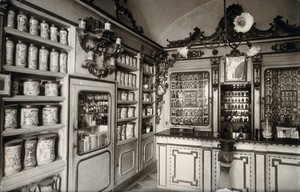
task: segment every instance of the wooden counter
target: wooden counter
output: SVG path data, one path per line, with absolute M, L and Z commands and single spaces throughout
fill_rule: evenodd
M 219 142 L 217 136 L 207 133 L 196 132 L 194 135 L 187 135 L 170 133 L 169 129 L 156 134 L 157 151 L 158 183 L 158 187 L 162 188 L 171 189 L 193 191 L 215 191 L 218 187 L 218 179 L 220 172 L 218 157 L 219 151 Z M 230 172 L 231 182 L 233 189 L 239 190 L 258 191 L 297 191 L 300 187 L 299 172 L 300 174 L 300 142 L 289 142 L 240 140 L 235 143 L 236 149 L 234 154 L 234 158 Z

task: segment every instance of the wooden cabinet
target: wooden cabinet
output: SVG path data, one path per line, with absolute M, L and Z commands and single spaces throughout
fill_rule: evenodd
M 68 56 L 73 49 L 68 37 L 66 42 L 62 42 L 62 38 L 57 40 L 41 37 L 39 33 L 34 35 L 30 30 L 29 20 L 35 18 L 39 25 L 43 21 L 48 24 L 48 27 L 55 26 L 58 30 L 67 29 L 67 36 L 70 34 L 71 28 L 70 24 L 45 13 L 13 0 L 11 5 L 7 9 L 15 11 L 15 19 L 12 20 L 15 26 L 7 26 L 8 12 L 2 17 L 4 25 L 3 32 L 3 37 L 8 39 L 2 44 L 4 52 L 3 58 L 1 62 L 4 72 L 11 74 L 12 91 L 10 96 L 1 98 L 1 105 L 4 109 L 1 112 L 1 119 L 7 122 L 9 117 L 5 109 L 10 106 L 15 106 L 17 110 L 17 126 L 13 128 L 6 127 L 6 125 L 1 123 L 1 151 L 5 151 L 5 147 L 8 142 L 17 139 L 21 139 L 24 148 L 21 152 L 21 170 L 10 175 L 6 175 L 5 170 L 10 158 L 6 152 L 1 153 L 0 189 L 4 191 L 16 189 L 34 183 L 39 184 L 40 181 L 48 177 L 57 176 L 61 178 L 61 190 L 66 190 L 66 149 L 62 146 L 66 146 L 67 142 L 68 109 L 67 105 L 68 101 L 68 79 L 67 75 L 68 69 Z M 25 144 L 26 138 L 30 136 L 39 143 L 41 137 L 50 133 L 56 135 L 54 150 L 55 156 L 54 161 L 42 165 L 36 164 L 30 169 L 26 168 L 25 164 L 24 155 L 26 149 Z M 27 18 L 27 31 L 21 30 L 18 25 L 17 16 L 22 12 Z M 40 66 L 41 60 L 41 48 L 47 49 L 48 54 L 45 61 L 48 65 L 46 70 L 41 70 Z M 35 116 L 27 117 L 24 110 L 31 106 L 38 110 Z M 46 120 L 49 116 L 48 112 L 49 106 L 54 106 L 50 118 L 52 122 L 46 124 Z M 12 62 L 8 63 L 9 49 L 13 49 Z M 34 117 L 37 122 L 32 124 L 29 122 L 28 126 L 25 126 L 26 117 L 30 122 Z M 29 54 L 36 54 L 34 61 L 30 61 Z M 36 152 L 32 158 L 39 158 L 36 146 L 35 150 Z M 49 88 L 47 82 L 52 82 L 55 87 Z M 20 41 L 25 49 L 20 53 Z M 7 41 L 13 42 L 9 47 L 6 45 Z M 32 45 L 36 51 L 30 52 Z M 36 82 L 32 85 L 28 82 Z

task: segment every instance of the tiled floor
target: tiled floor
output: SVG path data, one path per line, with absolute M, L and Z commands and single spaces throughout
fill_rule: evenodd
M 157 175 L 156 170 L 139 179 L 134 183 L 123 191 L 124 192 L 177 192 L 175 191 L 168 190 L 164 189 L 161 189 L 157 188 Z

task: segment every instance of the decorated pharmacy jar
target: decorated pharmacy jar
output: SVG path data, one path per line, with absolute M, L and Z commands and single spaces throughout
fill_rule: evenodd
M 49 24 L 47 23 L 43 20 L 40 24 L 40 36 L 44 38 L 49 39 Z
M 34 44 L 30 44 L 29 48 L 28 49 L 28 68 L 31 69 L 37 69 L 38 65 L 38 49 L 35 45 L 34 47 Z
M 57 135 L 58 134 L 43 134 L 45 135 L 40 135 L 38 138 L 37 150 L 36 152 L 37 164 L 40 165 L 44 165 L 50 163 L 54 161 L 56 157 L 55 156 L 55 142 Z
M 39 25 L 38 27 L 39 23 L 37 19 L 35 19 L 32 15 L 29 20 L 29 32 L 30 34 L 38 36 L 38 29 Z
M 54 25 L 52 24 L 50 28 L 50 40 L 57 42 L 58 40 L 58 28 Z
M 7 16 L 7 27 L 10 27 L 15 28 L 15 18 L 16 14 L 15 14 L 14 10 L 9 10 Z
M 4 156 L 4 166 L 5 164 L 4 170 L 5 176 L 11 175 L 16 173 L 20 172 L 22 168 L 21 157 L 22 144 L 23 140 L 21 139 L 16 139 L 5 143 Z
M 42 46 L 39 51 L 39 70 L 47 71 L 48 69 L 48 63 L 49 51 L 47 49 L 46 50 L 44 46 Z
M 17 106 L 5 106 L 4 112 L 5 110 L 5 115 L 4 128 L 7 129 L 13 129 L 18 127 L 18 123 L 17 118 L 18 110 Z
M 39 108 L 37 106 L 29 105 L 24 105 L 21 109 L 21 127 L 27 128 L 26 127 L 38 126 L 39 124 Z
M 26 67 L 27 59 L 27 45 L 23 43 L 21 42 L 23 41 L 18 41 L 18 43 L 16 45 L 16 52 L 15 65 L 18 67 Z
M 13 41 L 9 38 L 6 38 L 6 53 L 5 57 L 6 55 L 5 59 L 6 57 L 5 64 L 8 65 L 13 65 L 14 63 L 14 46 L 15 46 Z
M 58 72 L 59 70 L 59 53 L 54 49 L 52 49 L 50 53 L 50 71 L 54 72 Z
M 27 32 L 28 17 L 24 14 L 22 13 L 24 12 L 19 12 L 19 14 L 17 16 L 17 29 L 21 31 Z
M 61 29 L 59 32 L 60 39 L 60 43 L 66 45 L 68 44 L 68 31 L 65 29 Z
M 56 105 L 45 105 L 45 106 L 42 111 L 42 119 L 43 125 L 53 125 L 58 123 L 58 106 Z
M 65 52 L 60 52 L 59 59 L 59 72 L 66 73 L 67 71 L 67 53 Z
M 29 96 L 38 96 L 40 93 L 40 82 L 36 80 L 29 79 L 23 82 L 23 94 Z
M 45 96 L 58 96 L 58 83 L 53 81 L 47 81 L 45 84 Z
M 37 138 L 35 137 L 25 137 L 24 140 L 25 140 L 24 147 L 25 154 L 24 155 L 24 168 L 30 168 L 35 167 L 37 163 L 36 160 L 36 156 Z

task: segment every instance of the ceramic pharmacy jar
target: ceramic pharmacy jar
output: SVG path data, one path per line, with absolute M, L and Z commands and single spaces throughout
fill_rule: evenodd
M 49 51 L 43 46 L 42 46 L 39 51 L 39 70 L 47 71 L 48 69 L 48 65 Z
M 30 168 L 35 167 L 37 163 L 36 159 L 36 155 L 37 139 L 36 137 L 25 137 L 24 140 L 25 140 L 24 145 L 24 152 L 25 150 L 24 157 L 24 168 L 26 169 Z
M 17 106 L 5 106 L 4 113 L 5 113 L 4 128 L 7 129 L 14 129 L 18 127 L 18 122 L 17 118 L 18 110 Z
M 47 38 L 45 39 L 49 39 L 49 24 L 47 23 L 43 20 L 40 24 L 40 37 Z
M 40 93 L 40 82 L 36 80 L 28 79 L 23 82 L 23 94 L 27 96 L 38 96 Z
M 8 65 L 13 65 L 14 63 L 14 51 L 15 45 L 14 43 L 10 38 L 6 37 L 6 52 L 5 59 L 6 57 L 5 64 Z
M 58 123 L 58 106 L 56 105 L 46 105 L 43 107 L 42 114 L 42 119 L 43 125 L 53 125 Z
M 58 40 L 58 28 L 54 25 L 52 24 L 50 28 L 50 40 L 57 42 Z
M 31 105 L 23 105 L 21 109 L 21 127 L 25 128 L 34 126 L 38 126 L 39 124 L 39 108 L 37 106 Z
M 60 43 L 66 45 L 68 44 L 68 31 L 65 29 L 61 29 L 59 32 L 60 39 Z
M 12 140 L 5 143 L 4 155 L 4 170 L 5 176 L 11 175 L 16 173 L 20 172 L 22 168 L 21 155 L 22 146 L 23 140 L 21 139 L 14 139 L 16 140 Z
M 15 65 L 18 67 L 26 67 L 27 61 L 27 45 L 22 42 L 23 41 L 18 41 L 18 43 L 16 45 L 16 52 Z
M 16 14 L 15 14 L 14 10 L 9 10 L 7 16 L 7 27 L 10 27 L 15 28 L 15 18 Z
M 28 49 L 28 68 L 31 69 L 37 69 L 38 67 L 38 49 L 35 45 L 34 47 L 34 44 L 30 44 L 29 48 Z
M 38 20 L 36 19 L 32 16 L 31 16 L 29 20 L 29 32 L 30 34 L 38 36 L 38 32 L 39 24 Z
M 58 96 L 58 83 L 54 81 L 47 81 L 45 84 L 45 96 Z
M 67 53 L 65 52 L 60 52 L 59 59 L 59 72 L 66 73 L 67 71 Z
M 59 53 L 54 49 L 52 49 L 50 53 L 50 71 L 54 72 L 58 72 L 59 70 Z
M 36 150 L 37 165 L 44 165 L 50 163 L 54 161 L 56 157 L 55 154 L 55 142 L 57 135 L 55 134 L 43 134 L 45 135 L 41 135 L 38 137 L 37 152 Z
M 19 14 L 17 16 L 17 29 L 21 31 L 27 32 L 28 17 L 24 14 L 22 13 L 24 12 L 19 12 Z

